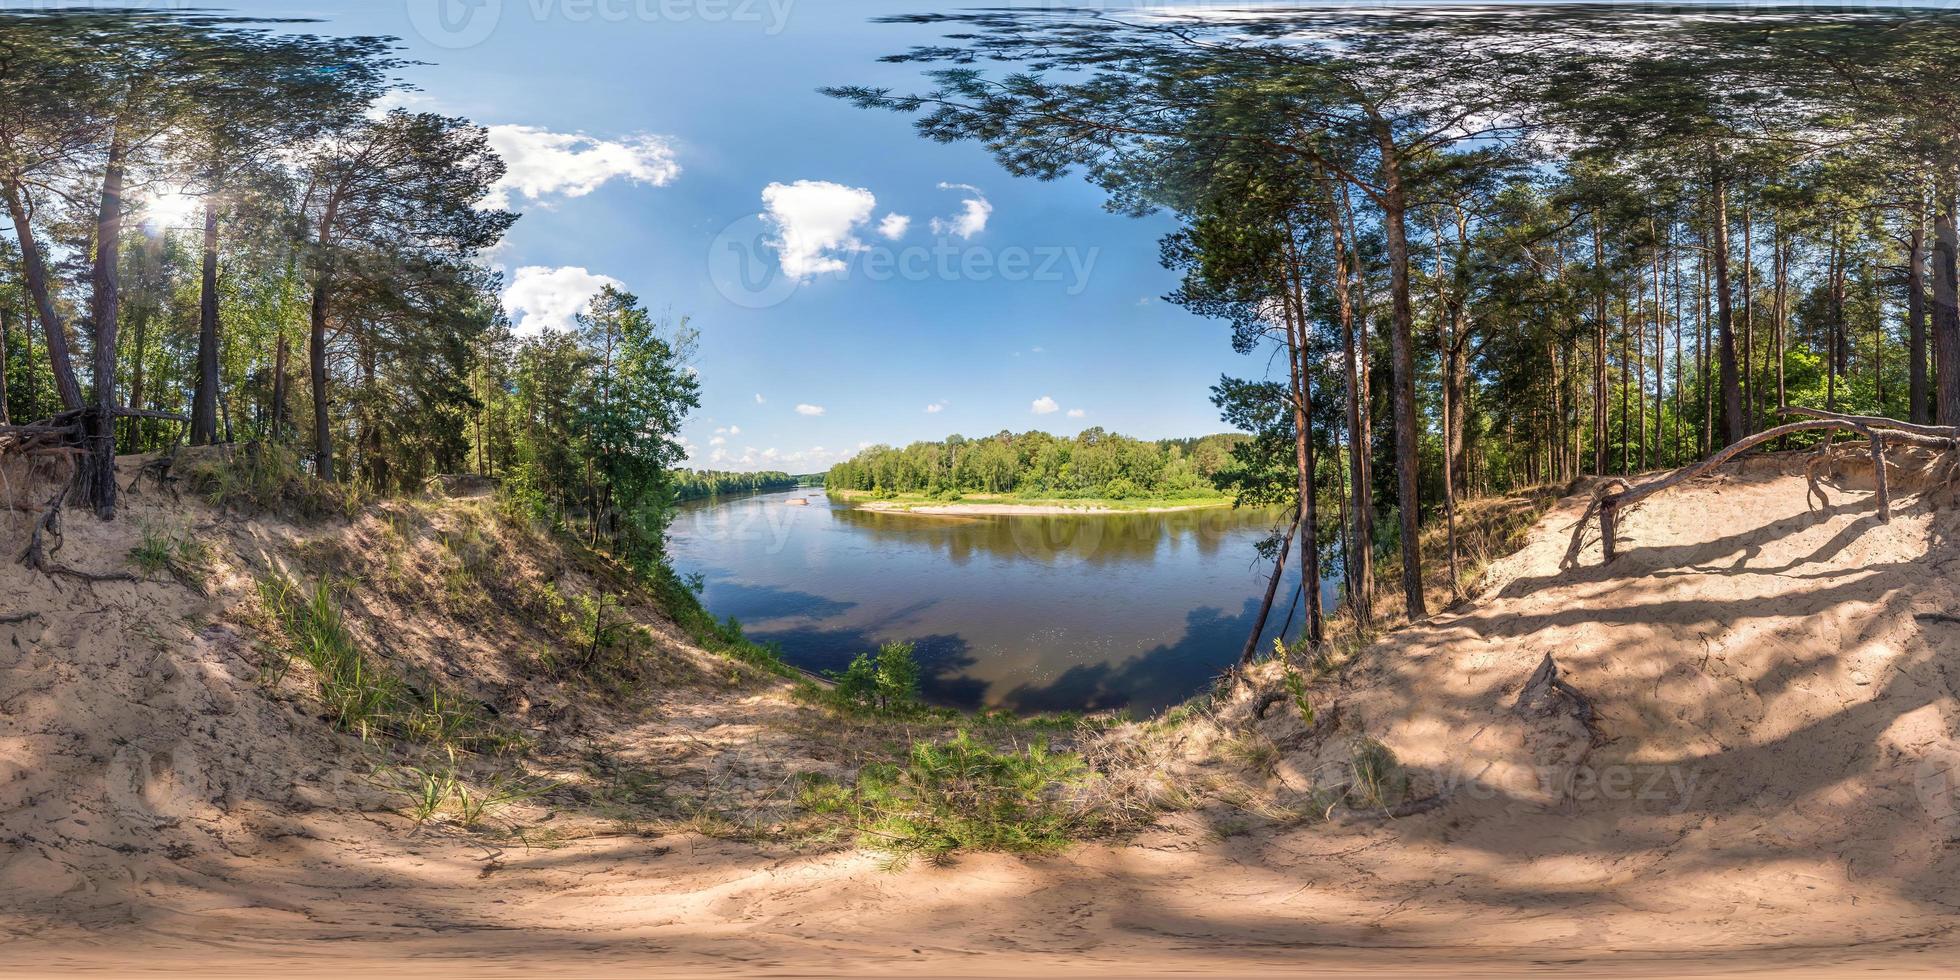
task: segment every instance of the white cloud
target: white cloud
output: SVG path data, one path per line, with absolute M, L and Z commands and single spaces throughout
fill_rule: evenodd
M 1031 353 L 1044 353 L 1045 349 L 1040 346 L 1035 346 L 1031 348 Z
M 929 226 L 935 235 L 956 235 L 963 239 L 970 239 L 985 229 L 994 208 L 980 190 L 972 185 L 942 182 L 938 185 L 941 190 L 960 190 L 969 192 L 972 196 L 963 198 L 961 213 L 949 219 L 933 218 Z
M 817 275 L 844 271 L 846 263 L 842 256 L 867 248 L 856 236 L 856 230 L 868 221 L 876 202 L 872 192 L 827 181 L 798 180 L 792 184 L 772 183 L 763 188 L 762 197 L 766 210 L 763 216 L 778 236 L 765 243 L 778 251 L 782 272 L 794 281 L 805 281 Z
M 582 197 L 615 178 L 660 187 L 676 179 L 681 172 L 672 143 L 660 136 L 641 134 L 610 141 L 576 133 L 556 133 L 538 127 L 519 125 L 488 126 L 488 142 L 506 163 L 507 173 L 493 187 L 487 204 L 494 207 L 509 207 L 515 194 L 534 202 L 553 194 L 571 198 Z
M 825 414 L 825 410 L 823 406 L 805 403 L 800 403 L 795 406 L 795 412 L 800 415 L 809 416 L 821 416 Z
M 720 435 L 712 436 L 708 443 L 711 446 L 720 446 L 726 444 L 726 438 Z
M 1072 408 L 1066 412 L 1066 416 L 1070 418 L 1080 419 L 1086 416 L 1085 410 L 1078 408 Z
M 767 401 L 762 394 L 756 393 L 754 396 L 755 403 L 759 405 L 763 404 Z
M 888 213 L 880 221 L 878 227 L 878 233 L 885 238 L 891 240 L 902 239 L 909 229 L 911 221 L 910 216 L 894 213 Z
M 937 414 L 943 411 L 945 404 L 936 402 L 926 405 L 924 411 L 928 414 Z
M 502 296 L 505 309 L 515 320 L 515 331 L 521 334 L 539 333 L 547 329 L 568 330 L 573 326 L 573 316 L 585 310 L 589 300 L 606 285 L 621 287 L 619 280 L 575 266 L 548 267 L 526 266 L 516 270 Z
M 730 425 L 728 431 L 729 435 L 740 435 L 742 431 L 741 427 L 738 425 Z
M 1034 400 L 1031 404 L 1031 410 L 1034 414 L 1041 415 L 1051 414 L 1058 410 L 1058 404 L 1052 397 L 1043 396 Z

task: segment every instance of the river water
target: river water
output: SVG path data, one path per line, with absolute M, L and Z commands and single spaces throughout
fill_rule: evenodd
M 779 644 L 786 661 L 813 671 L 841 669 L 854 655 L 895 639 L 915 642 L 927 701 L 954 707 L 1000 706 L 1024 712 L 1129 708 L 1140 714 L 1179 702 L 1202 689 L 1241 652 L 1271 569 L 1254 550 L 1277 520 L 1272 512 L 1219 508 L 1164 513 L 1049 516 L 934 516 L 861 510 L 830 501 L 820 488 L 684 504 L 670 535 L 675 567 L 704 577 L 704 605 L 718 617 L 736 616 L 754 640 Z M 1288 574 L 1261 644 L 1280 631 L 1298 584 L 1297 561 Z M 1301 613 L 1296 613 L 1289 636 L 1298 634 Z

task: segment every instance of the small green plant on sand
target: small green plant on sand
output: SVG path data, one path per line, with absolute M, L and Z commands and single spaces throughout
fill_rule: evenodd
M 208 547 L 194 538 L 188 530 L 174 533 L 156 527 L 143 527 L 139 542 L 128 552 L 128 561 L 146 575 L 168 574 L 181 584 L 201 594 L 205 591 L 203 578 L 210 556 Z
M 1350 752 L 1350 768 L 1351 782 L 1347 795 L 1361 806 L 1385 809 L 1399 803 L 1407 795 L 1408 783 L 1407 775 L 1391 750 L 1374 739 L 1362 738 L 1353 743 Z
M 812 813 L 841 816 L 857 833 L 861 845 L 888 852 L 900 863 L 918 853 L 937 860 L 959 850 L 1025 853 L 1051 851 L 1067 846 L 1086 828 L 1087 819 L 1062 797 L 1067 789 L 1087 779 L 1088 769 L 1077 754 L 1050 752 L 1042 741 L 1020 750 L 998 751 L 976 741 L 963 729 L 948 741 L 915 741 L 902 764 L 878 763 L 863 767 L 853 787 L 822 778 L 806 778 L 798 799 Z
M 906 642 L 890 642 L 882 645 L 875 655 L 862 653 L 856 656 L 845 670 L 828 674 L 835 684 L 829 696 L 834 706 L 849 712 L 885 715 L 902 715 L 916 713 L 921 707 L 918 696 L 920 670 L 914 655 L 914 645 Z

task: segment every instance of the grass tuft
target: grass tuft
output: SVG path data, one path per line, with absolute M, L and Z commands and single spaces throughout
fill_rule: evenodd
M 1062 796 L 1088 778 L 1088 768 L 1075 753 L 1050 752 L 1040 740 L 1019 751 L 998 751 L 976 741 L 963 729 L 948 741 L 914 741 L 903 764 L 881 763 L 864 766 L 853 787 L 818 777 L 805 779 L 798 802 L 813 813 L 839 816 L 858 834 L 860 845 L 891 853 L 897 866 L 916 854 L 940 861 L 958 850 L 1033 853 L 1062 849 L 1088 829 L 1084 816 Z

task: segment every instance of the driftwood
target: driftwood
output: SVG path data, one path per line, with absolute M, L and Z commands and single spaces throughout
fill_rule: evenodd
M 1879 417 L 1846 415 L 1817 409 L 1784 406 L 1779 409 L 1780 414 L 1806 416 L 1805 420 L 1787 423 L 1756 433 L 1724 448 L 1699 463 L 1635 486 L 1617 477 L 1603 482 L 1595 491 L 1593 501 L 1573 529 L 1573 533 L 1562 567 L 1575 567 L 1585 543 L 1585 535 L 1595 515 L 1600 523 L 1603 560 L 1609 563 L 1617 557 L 1617 516 L 1646 498 L 1700 476 L 1758 446 L 1799 431 L 1851 431 L 1866 438 L 1873 459 L 1876 509 L 1880 523 L 1890 522 L 1890 497 L 1883 450 L 1888 442 L 1950 452 L 1960 445 L 1960 427 L 1926 426 Z M 1821 495 L 1815 472 L 1821 456 L 1807 465 L 1806 474 L 1812 495 Z

